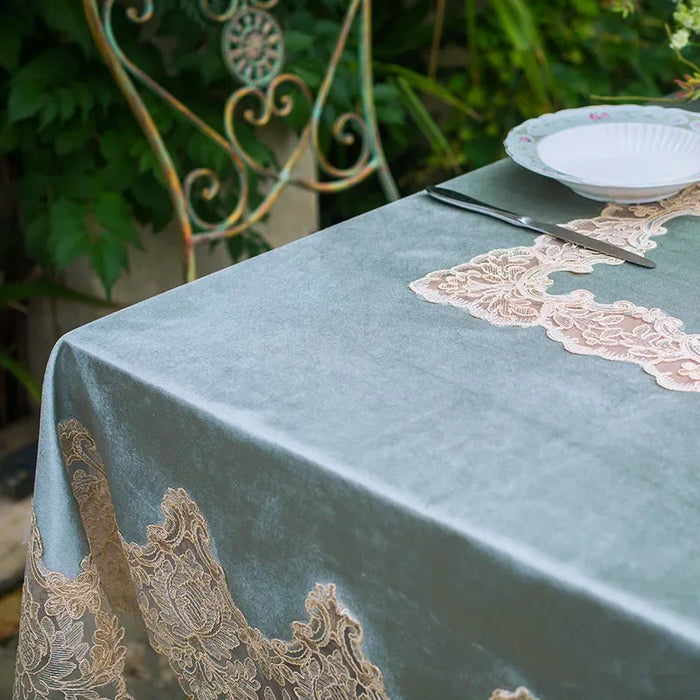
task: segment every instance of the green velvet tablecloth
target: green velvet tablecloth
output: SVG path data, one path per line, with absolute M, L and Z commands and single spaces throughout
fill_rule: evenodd
M 369 696 L 419 700 L 486 700 L 495 688 L 527 687 L 540 700 L 686 699 L 700 696 L 700 394 L 664 389 L 637 365 L 570 353 L 538 328 L 499 327 L 451 306 L 428 303 L 407 286 L 433 270 L 447 269 L 497 248 L 532 245 L 534 237 L 507 224 L 447 207 L 417 194 L 85 326 L 62 338 L 52 356 L 46 378 L 35 502 L 34 578 L 54 587 L 42 614 L 37 593 L 25 593 L 23 659 L 18 668 L 18 697 L 61 697 L 71 678 L 100 689 L 86 662 L 97 664 L 89 615 L 104 615 L 100 587 L 115 609 L 128 608 L 130 566 L 141 612 L 193 698 L 279 698 L 285 684 L 224 692 L 227 652 L 242 641 L 218 637 L 222 622 L 204 619 L 201 591 L 217 591 L 213 574 L 183 551 L 177 528 L 197 510 L 211 535 L 199 538 L 222 566 L 233 604 L 265 638 L 291 639 L 290 624 L 310 618 L 303 603 L 317 584 L 335 584 L 335 595 L 362 629 L 361 654 L 383 674 L 383 691 L 375 668 Z M 654 251 L 656 270 L 598 264 L 589 275 L 556 274 L 550 295 L 588 288 L 601 301 L 628 300 L 683 320 L 688 333 L 700 330 L 700 218 L 685 216 L 669 222 Z M 450 182 L 451 187 L 555 223 L 597 216 L 603 207 L 504 161 Z M 326 676 L 310 664 L 313 681 L 288 693 L 290 700 L 351 698 L 341 667 Z M 147 595 L 139 577 L 151 561 L 170 574 Z M 164 632 L 166 599 L 177 594 L 179 622 Z M 84 581 L 83 604 L 64 605 L 70 581 Z M 97 697 L 119 697 L 119 682 L 107 674 Z M 103 553 L 114 546 L 117 526 L 127 555 Z M 93 559 L 82 561 L 92 526 Z M 39 679 L 57 690 L 55 695 L 36 690 Z M 268 677 L 259 653 L 255 674 Z M 170 535 L 152 529 L 166 519 Z

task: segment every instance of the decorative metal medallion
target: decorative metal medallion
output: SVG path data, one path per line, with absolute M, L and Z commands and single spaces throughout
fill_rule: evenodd
M 222 40 L 223 57 L 231 73 L 246 85 L 258 87 L 266 85 L 281 71 L 284 61 L 284 43 L 282 30 L 277 22 L 267 11 L 256 8 L 241 8 L 223 29 Z

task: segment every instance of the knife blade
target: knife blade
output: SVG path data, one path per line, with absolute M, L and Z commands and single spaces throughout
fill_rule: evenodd
M 434 186 L 428 186 L 426 191 L 431 197 L 442 202 L 499 219 L 516 226 L 552 236 L 565 241 L 647 268 L 654 268 L 656 265 L 654 261 L 608 243 L 551 223 L 543 222 L 502 209 L 493 206 L 469 196 L 447 188 Z

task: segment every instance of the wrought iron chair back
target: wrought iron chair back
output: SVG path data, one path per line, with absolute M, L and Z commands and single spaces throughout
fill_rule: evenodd
M 283 189 L 290 184 L 320 193 L 338 192 L 357 184 L 373 173 L 377 174 L 387 198 L 392 201 L 398 194 L 382 149 L 375 114 L 371 60 L 371 0 L 351 0 L 325 74 L 317 93 L 314 97 L 302 78 L 285 70 L 285 44 L 283 30 L 270 12 L 279 0 L 229 0 L 226 10 L 217 12 L 212 9 L 210 0 L 198 0 L 201 12 L 211 22 L 221 25 L 221 45 L 222 57 L 230 73 L 241 85 L 229 95 L 223 111 L 223 132 L 219 132 L 128 58 L 115 37 L 113 15 L 118 0 L 82 0 L 93 37 L 152 149 L 167 184 L 182 237 L 186 281 L 196 277 L 195 245 L 237 235 L 261 221 L 278 199 Z M 181 177 L 153 119 L 136 87 L 136 82 L 161 98 L 229 156 L 238 180 L 237 201 L 228 216 L 215 223 L 204 220 L 195 209 L 195 188 L 208 200 L 215 199 L 222 185 L 219 174 L 207 167 L 198 167 Z M 352 26 L 357 21 L 361 22 L 358 48 L 359 110 L 340 115 L 333 124 L 333 137 L 343 145 L 355 147 L 358 155 L 349 167 L 338 167 L 332 164 L 320 146 L 319 130 L 323 111 Z M 241 118 L 254 127 L 266 126 L 274 117 L 284 118 L 292 112 L 295 97 L 281 88 L 291 88 L 308 103 L 309 115 L 299 137 L 298 144 L 279 169 L 259 163 L 243 148 L 235 126 Z M 319 181 L 297 177 L 293 170 L 308 147 L 324 176 Z M 156 0 L 139 0 L 138 6 L 126 8 L 127 19 L 136 24 L 145 24 L 154 18 Z M 251 206 L 251 174 L 270 179 L 271 185 L 259 204 Z M 243 100 L 256 100 L 257 108 L 245 107 Z

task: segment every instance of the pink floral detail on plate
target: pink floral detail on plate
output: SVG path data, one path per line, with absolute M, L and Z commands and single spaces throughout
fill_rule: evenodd
M 589 113 L 589 118 L 594 121 L 599 121 L 603 119 L 608 119 L 610 115 L 606 112 L 600 113 L 594 112 L 590 114 Z
M 531 138 L 527 136 L 521 136 L 519 140 L 522 142 L 532 142 L 532 138 Z
M 447 304 L 464 309 L 474 316 L 498 326 L 543 327 L 548 337 L 560 343 L 570 352 L 637 364 L 664 388 L 679 391 L 700 392 L 700 334 L 684 333 L 682 321 L 656 308 L 650 309 L 622 300 L 607 304 L 598 302 L 590 291 L 579 289 L 560 295 L 549 294 L 548 289 L 552 284 L 551 274 L 558 272 L 591 273 L 595 264 L 622 265 L 623 261 L 544 235 L 536 239 L 534 245 L 494 250 L 450 269 L 435 271 L 409 285 L 412 290 L 429 302 Z M 673 197 L 658 203 L 635 205 L 608 204 L 597 218 L 570 221 L 566 227 L 642 254 L 656 247 L 652 237 L 666 234 L 665 222 L 683 215 L 700 216 L 700 185 L 694 185 Z

